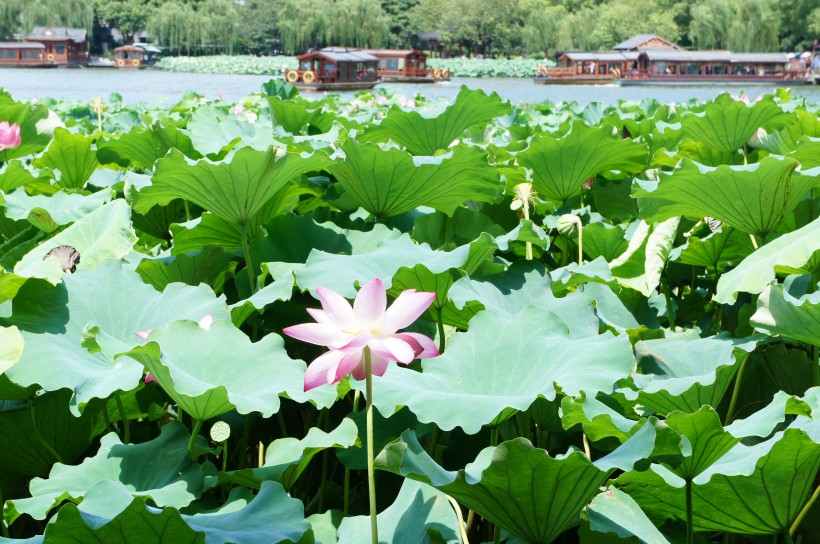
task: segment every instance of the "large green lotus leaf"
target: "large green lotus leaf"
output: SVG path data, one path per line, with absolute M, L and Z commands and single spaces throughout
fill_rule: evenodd
M 509 409 L 524 411 L 540 396 L 554 400 L 558 389 L 569 395 L 576 395 L 582 389 L 597 391 L 610 391 L 615 382 L 628 375 L 634 361 L 626 335 L 616 337 L 608 333 L 574 339 L 570 334 L 570 326 L 556 314 L 540 307 L 530 306 L 512 315 L 486 310 L 480 313 L 471 321 L 469 331 L 454 336 L 443 356 L 423 361 L 421 373 L 397 366 L 375 381 L 374 403 L 382 414 L 392 414 L 401 406 L 406 406 L 423 422 L 433 422 L 446 431 L 458 426 L 469 434 L 474 434 Z M 354 387 L 361 388 L 363 383 L 355 382 Z
M 682 458 L 680 464 L 671 468 L 672 472 L 680 478 L 687 480 L 692 480 L 711 466 L 741 440 L 723 429 L 718 413 L 710 406 L 705 406 L 696 412 L 690 414 L 682 412 L 673 412 L 667 415 L 665 422 L 668 426 L 682 435 L 686 440 L 690 448 Z
M 336 400 L 335 389 L 322 388 L 304 393 L 304 373 L 307 367 L 304 361 L 289 359 L 282 338 L 275 334 L 269 334 L 255 344 L 229 321 L 216 321 L 206 330 L 193 321 L 178 321 L 160 329 L 155 329 L 148 337 L 149 343 L 124 353 L 144 365 L 168 394 L 193 418 L 204 421 L 236 409 L 241 415 L 259 411 L 266 418 L 279 410 L 281 395 L 302 402 L 312 401 L 324 409 Z
M 189 222 L 182 223 L 170 222 L 169 227 L 174 242 L 170 252 L 174 255 L 186 254 L 199 251 L 210 246 L 217 246 L 227 251 L 242 250 L 242 229 L 240 225 L 225 220 L 212 213 L 207 212 Z M 256 233 L 247 236 L 251 239 L 256 238 Z M 152 212 L 159 208 L 152 208 Z
M 203 283 L 207 284 L 217 293 L 221 293 L 225 280 L 229 273 L 234 255 L 219 247 L 210 246 L 195 254 L 187 254 L 151 259 L 143 259 L 136 269 L 144 281 L 161 292 L 170 283 L 179 282 L 194 286 Z
M 97 157 L 101 164 L 115 163 L 122 167 L 140 168 L 148 170 L 152 169 L 155 162 L 166 155 L 169 150 L 176 149 L 194 160 L 202 157 L 194 148 L 190 137 L 177 127 L 172 124 L 165 124 L 156 121 L 151 127 L 134 127 L 127 133 L 112 137 L 104 137 L 97 141 Z
M 792 122 L 781 129 L 770 134 L 763 134 L 753 137 L 749 143 L 750 147 L 765 149 L 774 154 L 783 155 L 789 154 L 797 148 L 802 137 L 820 137 L 820 119 L 816 114 L 801 110 L 796 110 L 792 117 Z M 811 168 L 811 166 L 804 165 L 804 168 Z
M 772 97 L 766 97 L 750 105 L 734 99 L 727 93 L 723 93 L 705 107 L 704 112 L 686 115 L 681 122 L 681 136 L 696 141 L 725 152 L 733 152 L 744 147 L 758 128 L 771 126 L 788 118 L 781 108 L 773 101 Z
M 2 374 L 18 362 L 22 354 L 24 347 L 24 340 L 17 327 L 12 326 L 10 327 L 0 327 L 0 374 Z
M 5 195 L 6 217 L 17 220 L 27 220 L 40 230 L 49 233 L 53 232 L 60 226 L 77 221 L 104 205 L 112 199 L 109 191 L 102 191 L 88 195 L 60 191 L 50 196 L 42 195 L 28 195 L 23 189 Z
M 632 195 L 637 198 L 642 218 L 648 221 L 659 221 L 682 215 L 699 219 L 706 216 L 716 218 L 739 230 L 765 238 L 772 233 L 812 188 L 820 184 L 820 169 L 796 172 L 797 162 L 792 158 L 768 156 L 758 163 L 738 166 L 721 165 L 715 168 L 704 166 L 687 159 L 682 160 L 679 167 L 670 175 L 662 176 L 661 182 L 637 182 Z
M 648 298 L 660 284 L 662 274 L 665 269 L 677 232 L 680 220 L 675 216 L 664 221 L 650 225 L 642 220 L 633 232 L 625 251 L 614 260 L 609 263 L 613 277 L 621 284 L 636 290 Z
M 609 126 L 590 127 L 577 120 L 566 135 L 560 137 L 544 134 L 535 136 L 527 149 L 517 155 L 518 163 L 532 170 L 533 185 L 540 196 L 553 200 L 563 202 L 580 193 L 582 185 L 590 178 L 607 171 L 617 170 L 633 173 L 640 172 L 645 168 L 647 159 L 647 144 L 625 140 L 614 134 Z
M 294 272 L 304 265 L 291 263 L 261 263 L 262 274 L 258 279 L 259 285 L 263 285 L 267 276 L 275 278 L 273 282 L 258 289 L 254 294 L 247 298 L 230 305 L 233 324 L 238 327 L 257 311 L 262 311 L 267 306 L 277 301 L 283 301 L 290 300 L 295 284 Z
M 763 442 L 749 446 L 738 444 L 731 451 L 696 478 L 691 487 L 695 529 L 707 531 L 714 530 L 745 534 L 778 535 L 787 531 L 800 511 L 813 487 L 820 463 L 820 446 L 817 428 L 813 430 L 788 429 Z M 643 510 L 656 519 L 686 519 L 685 492 L 682 479 L 676 486 L 665 485 L 665 479 L 654 471 L 626 473 L 614 482 L 634 498 Z
M 761 293 L 775 278 L 776 268 L 783 267 L 798 269 L 804 266 L 820 248 L 820 217 L 807 225 L 784 235 L 764 245 L 747 257 L 735 268 L 720 277 L 714 298 L 718 303 L 733 304 L 739 291 L 754 294 Z
M 62 128 L 57 128 L 54 133 L 54 137 L 45 152 L 34 161 L 34 166 L 40 168 L 48 168 L 55 172 L 56 181 L 55 186 L 78 189 L 84 187 L 86 183 L 99 164 L 92 146 L 93 137 L 74 133 Z
M 569 337 L 578 339 L 597 336 L 600 324 L 595 316 L 592 300 L 578 292 L 559 298 L 553 295 L 550 277 L 542 265 L 533 262 L 519 261 L 514 263 L 503 273 L 486 276 L 467 277 L 457 280 L 449 291 L 449 295 L 457 308 L 463 308 L 472 302 L 493 313 L 513 316 L 529 306 L 537 306 L 556 315 L 567 324 Z
M 613 533 L 621 538 L 635 537 L 645 544 L 670 544 L 669 540 L 658 530 L 636 502 L 627 494 L 614 487 L 609 487 L 607 490 L 597 495 L 588 506 L 585 512 L 585 516 L 593 531 L 604 533 Z
M 44 519 L 51 510 L 65 500 L 79 502 L 90 488 L 104 481 L 113 482 L 135 497 L 149 498 L 159 507 L 171 506 L 178 509 L 186 506 L 199 497 L 204 487 L 204 477 L 201 466 L 193 462 L 188 453 L 189 433 L 183 425 L 173 422 L 162 427 L 161 435 L 148 442 L 137 444 L 123 444 L 114 432 L 106 435 L 100 439 L 100 447 L 95 456 L 87 458 L 78 466 L 55 464 L 47 479 L 34 478 L 30 485 L 31 498 L 10 501 L 10 521 L 22 514 L 27 514 L 38 520 Z
M 502 188 L 497 171 L 486 163 L 486 154 L 479 148 L 459 146 L 446 154 L 434 157 L 414 157 L 406 151 L 398 149 L 383 149 L 377 145 L 358 143 L 352 140 L 348 140 L 341 145 L 345 157 L 332 162 L 328 168 L 356 204 L 378 217 L 388 217 L 407 212 L 421 206 L 428 206 L 451 215 L 468 200 L 487 202 L 493 202 Z
M 603 181 L 598 178 L 589 189 L 594 205 L 594 209 L 609 221 L 615 223 L 627 222 L 637 218 L 639 214 L 637 203 L 631 196 L 631 180 Z
M 737 164 L 742 162 L 742 156 L 739 151 L 729 152 L 717 149 L 703 142 L 686 139 L 679 143 L 677 150 L 674 154 L 661 149 L 661 154 L 655 156 L 653 166 L 663 166 L 674 167 L 679 160 L 683 158 L 687 158 L 704 165 L 709 166 L 718 166 L 722 164 Z M 661 157 L 664 152 L 669 156 L 668 164 L 663 164 Z
M 196 109 L 187 124 L 187 132 L 196 151 L 201 154 L 214 157 L 222 155 L 232 149 L 238 147 L 249 147 L 262 151 L 267 150 L 274 143 L 272 127 L 269 120 L 259 120 L 254 123 L 243 122 L 235 117 L 224 112 L 217 106 L 206 105 Z
M 808 286 L 804 278 L 790 276 L 783 285 L 773 285 L 768 287 L 760 294 L 757 304 L 757 310 L 751 318 L 752 325 L 757 329 L 771 335 L 780 335 L 799 340 L 815 346 L 820 346 L 820 291 L 810 294 L 804 294 Z
M 755 349 L 755 340 L 744 341 L 718 337 L 700 338 L 691 331 L 682 334 L 654 340 L 638 341 L 634 347 L 640 373 L 633 376 L 634 389 L 619 389 L 628 400 L 635 401 L 658 414 L 665 415 L 676 410 L 688 413 L 696 412 L 703 406 L 718 406 L 736 373 L 741 359 Z
M 16 189 L 30 184 L 40 186 L 48 185 L 49 179 L 46 173 L 31 169 L 26 160 L 22 159 L 18 159 L 4 163 L 0 169 L 0 190 L 4 193 L 9 193 Z
M 788 155 L 798 161 L 803 169 L 812 169 L 820 166 L 820 138 L 803 137 L 800 141 L 796 150 Z
M 63 245 L 73 246 L 82 255 L 76 270 L 92 270 L 106 261 L 113 259 L 120 259 L 130 254 L 137 239 L 130 222 L 130 208 L 124 200 L 118 199 L 96 209 L 50 239 L 30 251 L 15 265 L 14 272 L 18 276 L 43 278 L 56 285 L 64 275 L 58 258 L 43 259 L 46 254 L 54 248 Z
M 561 422 L 563 427 L 568 430 L 578 424 L 582 425 L 584 432 L 590 440 L 597 441 L 612 437 L 622 442 L 629 438 L 642 422 L 642 420 L 630 419 L 592 395 L 588 395 L 586 391 L 581 391 L 577 397 L 564 397 L 561 401 Z
M 436 463 L 423 449 L 412 431 L 405 432 L 400 440 L 386 447 L 376 459 L 377 467 L 432 486 L 528 543 L 547 544 L 565 530 L 579 522 L 579 514 L 614 469 L 631 470 L 637 462 L 649 456 L 654 446 L 655 428 L 646 424 L 638 433 L 611 454 L 591 462 L 583 453 L 572 449 L 565 455 L 552 458 L 546 451 L 536 448 L 526 439 L 518 438 L 481 451 L 475 461 L 457 472 L 447 471 Z
M 257 468 L 239 470 L 219 474 L 220 483 L 230 482 L 258 489 L 264 481 L 277 480 L 287 489 L 291 488 L 316 454 L 329 448 L 350 448 L 358 441 L 358 430 L 356 425 L 350 418 L 345 418 L 337 428 L 327 433 L 313 426 L 302 440 L 289 437 L 275 440 L 266 448 L 264 464 Z
M 156 205 L 165 205 L 177 198 L 192 202 L 231 223 L 245 225 L 281 190 L 293 179 L 307 172 L 320 169 L 325 165 L 326 158 L 317 154 L 307 156 L 288 154 L 278 160 L 272 149 L 261 151 L 248 147 L 240 149 L 228 160 L 215 163 L 208 160 L 192 161 L 176 150 L 172 150 L 168 155 L 158 161 L 151 185 L 142 189 L 135 197 L 134 208 L 138 213 L 146 212 Z
M 628 242 L 625 238 L 625 233 L 622 228 L 608 225 L 602 222 L 585 225 L 582 230 L 583 242 L 583 252 L 589 260 L 593 260 L 600 256 L 604 258 L 607 262 L 611 262 L 625 251 L 628 246 Z
M 754 251 L 750 238 L 745 234 L 731 227 L 724 226 L 702 239 L 691 235 L 684 245 L 674 248 L 670 253 L 670 260 L 677 261 L 683 264 L 706 267 L 710 270 L 721 270 L 726 264 L 737 264 Z
M 377 515 L 379 542 L 397 543 L 430 542 L 428 531 L 439 533 L 437 543 L 460 544 L 461 542 L 456 515 L 446 495 L 430 486 L 410 479 L 405 479 L 393 504 Z M 338 530 L 338 544 L 358 544 L 371 538 L 370 517 L 363 515 L 344 518 Z
M 123 269 L 119 262 L 107 261 L 94 270 L 79 270 L 74 274 L 66 274 L 62 285 L 53 288 L 44 282 L 27 282 L 13 302 L 13 317 L 7 321 L 20 327 L 27 345 L 19 362 L 5 373 L 12 381 L 23 386 L 38 384 L 48 391 L 66 387 L 76 392 L 72 402 L 73 411 L 93 398 L 106 398 L 119 389 L 127 391 L 136 387 L 143 373 L 142 365 L 128 358 L 114 358 L 141 342 L 134 333 L 184 319 L 198 320 L 211 313 L 217 321 L 231 319 L 222 296 L 217 298 L 209 287 L 202 285 L 193 287 L 177 283 L 171 284 L 161 293 L 144 283 L 136 273 Z M 96 349 L 86 349 L 85 344 L 92 339 Z
M 737 419 L 723 428 L 735 437 L 758 437 L 765 438 L 770 436 L 775 429 L 785 421 L 787 417 L 792 415 L 818 419 L 820 415 L 816 407 L 816 402 L 820 393 L 820 386 L 808 390 L 803 399 L 786 393 L 782 391 L 776 392 L 769 404 L 743 419 Z
M 133 499 L 126 492 L 101 485 L 88 493 L 79 507 L 69 504 L 62 508 L 56 519 L 46 527 L 46 541 L 61 544 L 74 544 L 79 540 L 86 543 L 137 542 L 144 544 L 203 544 L 207 542 L 245 544 L 268 544 L 284 542 L 297 542 L 311 527 L 304 519 L 304 509 L 301 502 L 288 496 L 277 482 L 265 482 L 256 496 L 252 498 L 245 493 L 231 493 L 231 500 L 216 511 L 194 515 L 180 515 L 177 510 L 170 508 L 159 509 L 148 506 L 139 498 Z M 123 535 L 139 535 L 139 540 L 132 540 L 133 536 L 127 536 L 123 541 Z M 112 507 L 120 512 L 111 516 Z
M 459 247 L 449 252 L 432 250 L 427 244 L 417 244 L 405 233 L 398 238 L 392 238 L 378 242 L 375 247 L 366 248 L 352 255 L 333 254 L 314 249 L 310 252 L 305 267 L 296 271 L 296 281 L 301 289 L 313 292 L 320 286 L 332 289 L 346 297 L 351 298 L 356 295 L 355 283 L 362 285 L 375 278 L 381 278 L 388 289 L 392 286 L 392 277 L 402 267 L 411 268 L 422 262 L 431 273 L 437 274 L 463 266 L 470 254 L 470 245 Z
M 19 126 L 21 130 L 20 136 L 21 145 L 15 148 L 11 148 L 0 151 L 0 162 L 6 162 L 13 158 L 23 157 L 37 153 L 46 147 L 52 138 L 51 132 L 46 125 L 51 123 L 51 116 L 57 117 L 45 105 L 20 102 L 13 101 L 8 95 L 0 96 L 0 119 Z
M 0 473 L 17 473 L 29 476 L 46 476 L 55 462 L 73 463 L 87 450 L 94 438 L 104 431 L 105 425 L 99 405 L 88 409 L 79 418 L 72 415 L 68 409 L 72 393 L 68 388 L 36 396 L 24 402 L 13 403 L 8 409 L 0 411 L 0 440 L 4 446 L 0 450 Z
M 381 123 L 368 129 L 363 136 L 363 141 L 375 141 L 384 142 L 391 140 L 404 146 L 410 155 L 433 155 L 436 151 L 449 148 L 453 142 L 467 129 L 476 125 L 486 125 L 496 118 L 510 113 L 511 109 L 509 102 L 504 102 L 496 92 L 488 95 L 481 90 L 471 90 L 463 85 L 454 101 L 443 112 L 423 113 L 416 111 L 405 111 L 396 106 L 392 107 Z
M 337 118 L 335 114 L 325 110 L 323 102 L 294 97 L 285 99 L 278 96 L 269 96 L 267 100 L 271 111 L 271 117 L 274 125 L 293 135 L 323 133 L 328 132 Z

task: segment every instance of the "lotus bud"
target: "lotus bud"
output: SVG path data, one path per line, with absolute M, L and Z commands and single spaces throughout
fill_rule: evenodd
M 767 131 L 761 127 L 757 129 L 753 135 L 750 138 L 747 143 L 748 146 L 755 147 L 761 144 L 768 136 Z
M 569 238 L 573 238 L 577 237 L 579 231 L 582 227 L 582 222 L 579 217 L 571 214 L 565 214 L 560 216 L 557 222 L 557 229 L 559 233 Z

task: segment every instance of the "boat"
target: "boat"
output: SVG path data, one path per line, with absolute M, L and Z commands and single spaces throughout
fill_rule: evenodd
M 87 30 L 80 28 L 35 26 L 31 33 L 24 37 L 26 42 L 39 43 L 44 46 L 44 58 L 47 63 L 51 63 L 61 67 L 82 67 L 89 63 Z
M 377 75 L 385 82 L 408 83 L 430 83 L 450 81 L 450 71 L 446 69 L 430 69 L 427 65 L 427 54 L 421 50 L 411 49 L 373 49 L 364 51 L 374 56 L 378 59 Z
M 297 57 L 299 64 L 298 70 L 288 70 L 285 74 L 285 80 L 294 85 L 301 90 L 316 91 L 341 91 L 371 89 L 380 82 L 377 70 L 379 59 L 363 50 L 338 47 L 329 47 L 318 50 L 314 50 Z
M 57 64 L 46 60 L 45 46 L 41 43 L 19 42 L 0 42 L 0 67 L 13 67 L 30 68 L 35 67 L 52 68 L 57 67 Z
M 115 64 L 118 69 L 139 69 L 146 66 L 146 55 L 144 50 L 140 47 L 132 45 L 126 45 L 114 49 L 114 60 Z
M 559 52 L 556 56 L 557 67 L 539 67 L 537 76 L 534 81 L 541 84 L 593 84 L 648 85 L 693 85 L 767 83 L 798 85 L 807 83 L 811 81 L 804 67 L 784 53 L 735 53 L 727 50 L 689 51 L 654 34 L 646 34 L 633 37 L 615 46 L 610 51 L 582 52 Z

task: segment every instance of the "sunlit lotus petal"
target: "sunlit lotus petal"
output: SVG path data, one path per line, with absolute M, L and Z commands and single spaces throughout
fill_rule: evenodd
M 311 343 L 328 347 L 329 351 L 314 360 L 309 366 L 304 379 L 305 391 L 327 383 L 336 383 L 349 374 L 360 380 L 366 377 L 364 350 L 369 348 L 371 355 L 371 373 L 379 377 L 387 371 L 389 360 L 406 364 L 418 358 L 430 358 L 439 355 L 438 350 L 433 340 L 419 333 L 397 333 L 398 329 L 408 326 L 428 308 L 435 298 L 435 293 L 418 293 L 413 290 L 408 290 L 400 294 L 388 309 L 387 304 L 386 290 L 382 281 L 376 278 L 361 288 L 356 297 L 353 306 L 339 294 L 327 288 L 317 288 L 317 294 L 324 308 L 307 310 L 317 322 L 296 325 L 283 329 L 286 335 Z
M 0 151 L 10 148 L 15 148 L 21 146 L 21 133 L 19 125 L 14 123 L 10 124 L 7 120 L 0 122 Z

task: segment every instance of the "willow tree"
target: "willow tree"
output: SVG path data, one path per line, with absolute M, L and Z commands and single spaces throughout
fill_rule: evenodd
M 90 33 L 94 22 L 94 12 L 90 3 L 85 0 L 1 0 L 0 5 L 0 30 L 5 38 L 10 38 L 14 34 L 31 32 L 34 27 L 39 25 L 84 28 Z
M 232 0 L 206 0 L 197 6 L 197 12 L 201 26 L 201 42 L 203 46 L 222 46 L 228 54 L 232 54 L 238 40 L 239 30 L 239 14 Z
M 549 57 L 550 52 L 572 48 L 572 36 L 570 30 L 565 23 L 568 15 L 566 8 L 560 5 L 534 6 L 524 17 L 525 22 L 524 33 L 530 52 L 542 51 L 545 58 Z
M 689 34 L 694 44 L 701 49 L 728 49 L 739 52 L 758 51 L 773 51 L 778 49 L 779 17 L 769 0 L 703 0 L 691 8 L 691 18 Z
M 175 0 L 163 5 L 162 9 L 155 10 L 148 20 L 147 27 L 148 32 L 161 44 L 167 46 L 178 53 L 184 50 L 189 52 L 201 44 L 201 24 L 198 13 L 189 5 Z
M 378 48 L 387 43 L 390 30 L 390 22 L 389 17 L 378 0 L 335 0 L 330 19 L 334 21 L 331 31 L 331 41 L 347 46 L 367 48 Z
M 333 0 L 315 0 L 308 2 L 301 0 L 282 0 L 276 4 L 277 14 L 283 49 L 288 53 L 301 53 L 310 48 L 321 47 L 329 43 L 332 36 L 332 26 L 339 22 L 332 20 L 329 15 L 333 8 Z

